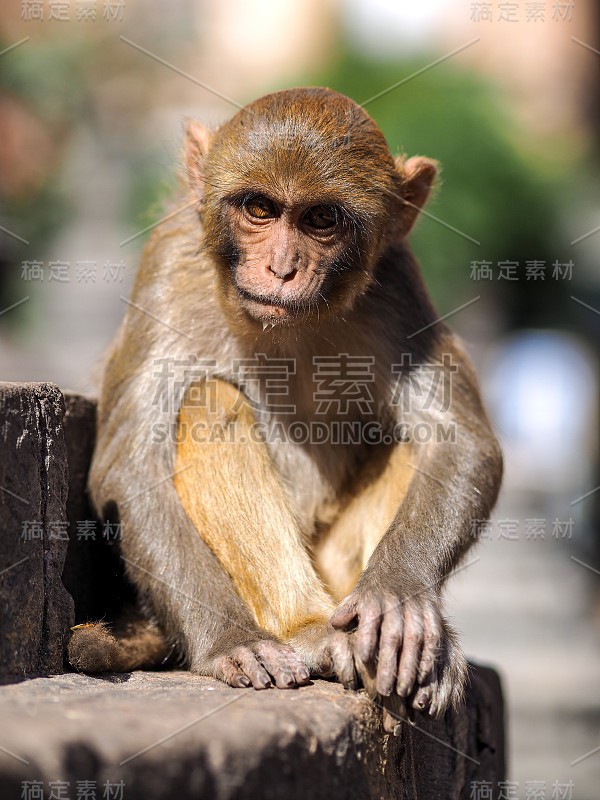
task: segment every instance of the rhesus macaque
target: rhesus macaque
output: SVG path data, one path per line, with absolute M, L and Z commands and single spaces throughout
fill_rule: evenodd
M 186 185 L 171 214 L 155 230 L 143 254 L 129 309 L 111 350 L 100 400 L 97 443 L 90 474 L 90 493 L 99 514 L 117 514 L 122 524 L 122 555 L 148 621 L 127 618 L 111 630 L 104 624 L 76 628 L 68 650 L 72 665 L 88 672 L 156 666 L 175 645 L 191 670 L 238 687 L 292 687 L 307 683 L 311 676 L 335 677 L 349 688 L 364 686 L 388 708 L 418 709 L 437 716 L 461 702 L 467 667 L 454 633 L 442 615 L 441 586 L 473 541 L 475 522 L 487 518 L 497 497 L 502 471 L 500 451 L 481 403 L 475 374 L 459 340 L 438 318 L 406 239 L 435 181 L 436 165 L 426 157 L 394 158 L 373 119 L 353 101 L 325 88 L 280 91 L 251 103 L 214 133 L 191 121 L 185 134 Z

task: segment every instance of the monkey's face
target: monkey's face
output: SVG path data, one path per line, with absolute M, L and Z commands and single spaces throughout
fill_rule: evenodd
M 355 292 L 358 275 L 353 268 L 351 250 L 356 241 L 353 221 L 342 206 L 329 202 L 315 202 L 314 198 L 298 199 L 255 191 L 230 199 L 225 209 L 226 226 L 230 243 L 227 279 L 230 283 L 230 296 L 234 291 L 238 305 L 258 322 L 269 324 L 292 324 L 313 316 L 325 316 L 331 303 L 339 304 L 346 293 Z
M 342 314 L 354 305 L 370 285 L 381 250 L 408 232 L 429 191 L 435 172 L 434 164 L 423 159 L 394 162 L 382 133 L 365 111 L 348 98 L 326 89 L 293 89 L 264 97 L 244 108 L 213 135 L 196 122 L 187 127 L 187 156 L 190 184 L 197 197 L 204 224 L 204 245 L 217 267 L 222 299 L 231 315 L 252 323 L 295 325 Z

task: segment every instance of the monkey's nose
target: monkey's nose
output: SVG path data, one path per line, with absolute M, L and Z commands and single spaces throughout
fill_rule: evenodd
M 296 275 L 298 271 L 295 266 L 288 264 L 282 264 L 281 266 L 277 265 L 269 265 L 268 270 L 283 282 L 287 282 L 293 279 Z

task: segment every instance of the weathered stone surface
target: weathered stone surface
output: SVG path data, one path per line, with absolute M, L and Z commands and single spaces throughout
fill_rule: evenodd
M 11 684 L 0 688 L 0 798 L 49 797 L 84 797 L 85 780 L 98 797 L 120 797 L 124 800 L 262 798 L 399 798 L 403 800 L 468 800 L 474 780 L 491 781 L 495 791 L 504 775 L 503 706 L 499 680 L 492 670 L 473 666 L 466 706 L 438 722 L 418 714 L 415 725 L 404 722 L 397 739 L 382 733 L 379 710 L 362 694 L 344 690 L 340 685 L 319 681 L 295 691 L 242 691 L 184 672 L 140 673 L 100 678 L 71 674 L 17 681 L 22 677 L 63 671 L 63 650 L 73 619 L 73 603 L 61 579 L 67 541 L 60 536 L 68 519 L 71 540 L 63 578 L 76 599 L 78 621 L 109 615 L 127 592 L 115 542 L 108 541 L 97 526 L 94 537 L 79 537 L 80 522 L 93 519 L 85 489 L 95 427 L 95 402 L 76 396 L 66 396 L 66 413 L 60 390 L 49 384 L 0 384 L 0 672 Z
M 502 778 L 501 726 L 500 709 L 492 700 L 498 682 L 488 670 L 476 669 L 467 708 L 459 715 L 435 722 L 419 717 L 416 729 L 407 724 L 398 739 L 381 733 L 378 710 L 363 694 L 344 690 L 340 685 L 321 681 L 294 691 L 235 690 L 212 680 L 181 672 L 140 673 L 101 679 L 74 674 L 35 680 L 0 688 L 0 796 L 5 800 L 21 798 L 24 781 L 41 781 L 46 792 L 52 780 L 70 781 L 65 796 L 76 797 L 77 781 L 97 781 L 99 798 L 106 780 L 115 785 L 124 780 L 123 800 L 165 798 L 227 800 L 231 798 L 258 799 L 392 798 L 424 800 L 470 798 L 470 781 L 483 778 L 494 781 Z
M 60 390 L 52 384 L 20 384 L 0 383 L 0 677 L 6 678 L 63 671 L 63 653 L 70 626 L 73 622 L 73 603 L 61 580 L 67 545 L 65 506 L 67 495 L 67 460 L 62 427 L 64 403 Z

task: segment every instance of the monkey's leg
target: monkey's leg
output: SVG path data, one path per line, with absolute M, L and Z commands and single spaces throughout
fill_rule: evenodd
M 399 446 L 392 453 L 383 470 L 364 477 L 364 486 L 349 503 L 315 548 L 315 561 L 318 571 L 334 598 L 340 602 L 352 591 L 378 541 L 390 525 L 406 491 L 412 475 L 412 469 L 407 465 L 410 455 L 407 446 Z M 336 631 L 326 624 L 316 623 L 298 632 L 290 643 L 301 653 L 313 673 L 327 677 L 334 675 L 348 688 L 357 688 L 362 684 L 375 698 L 374 675 L 360 661 L 354 647 L 355 636 L 341 631 Z
M 439 612 L 440 605 L 431 599 L 429 592 L 417 592 L 406 597 L 383 589 L 364 594 L 361 607 L 361 628 L 350 637 L 354 665 L 362 683 L 373 698 L 379 698 L 385 708 L 384 725 L 392 731 L 400 716 L 405 717 L 408 706 L 436 714 L 445 710 L 449 703 L 459 703 L 466 672 L 466 665 L 453 632 Z M 399 443 L 392 451 L 385 467 L 348 505 L 320 545 L 316 555 L 318 568 L 337 599 L 342 600 L 352 592 L 378 544 L 393 522 L 414 474 L 412 463 L 414 456 L 409 445 Z M 351 630 L 357 626 L 356 606 L 351 601 L 343 603 L 332 619 L 341 630 Z M 408 693 L 397 691 L 411 673 L 416 675 Z M 343 657 L 336 659 L 348 675 L 349 668 L 346 644 Z
M 254 414 L 246 397 L 234 387 L 219 379 L 190 387 L 180 410 L 174 484 L 184 508 L 199 534 L 214 553 L 256 621 L 262 628 L 283 639 L 289 639 L 297 629 L 317 620 L 327 620 L 335 605 L 316 573 L 303 543 L 300 528 L 292 513 L 284 485 L 273 465 L 266 445 L 258 435 Z M 263 667 L 268 660 L 266 652 L 241 653 L 234 646 L 224 662 L 229 670 L 231 661 L 256 683 L 253 675 L 266 676 Z M 271 658 L 278 664 L 277 646 L 286 659 L 291 660 L 292 649 L 273 643 L 269 645 L 275 654 Z
M 414 471 L 411 465 L 411 450 L 409 444 L 399 444 L 391 450 L 383 469 L 364 476 L 364 484 L 345 508 L 318 545 L 315 552 L 315 559 L 318 571 L 336 600 L 341 602 L 355 586 L 377 544 L 391 524 L 409 486 Z

